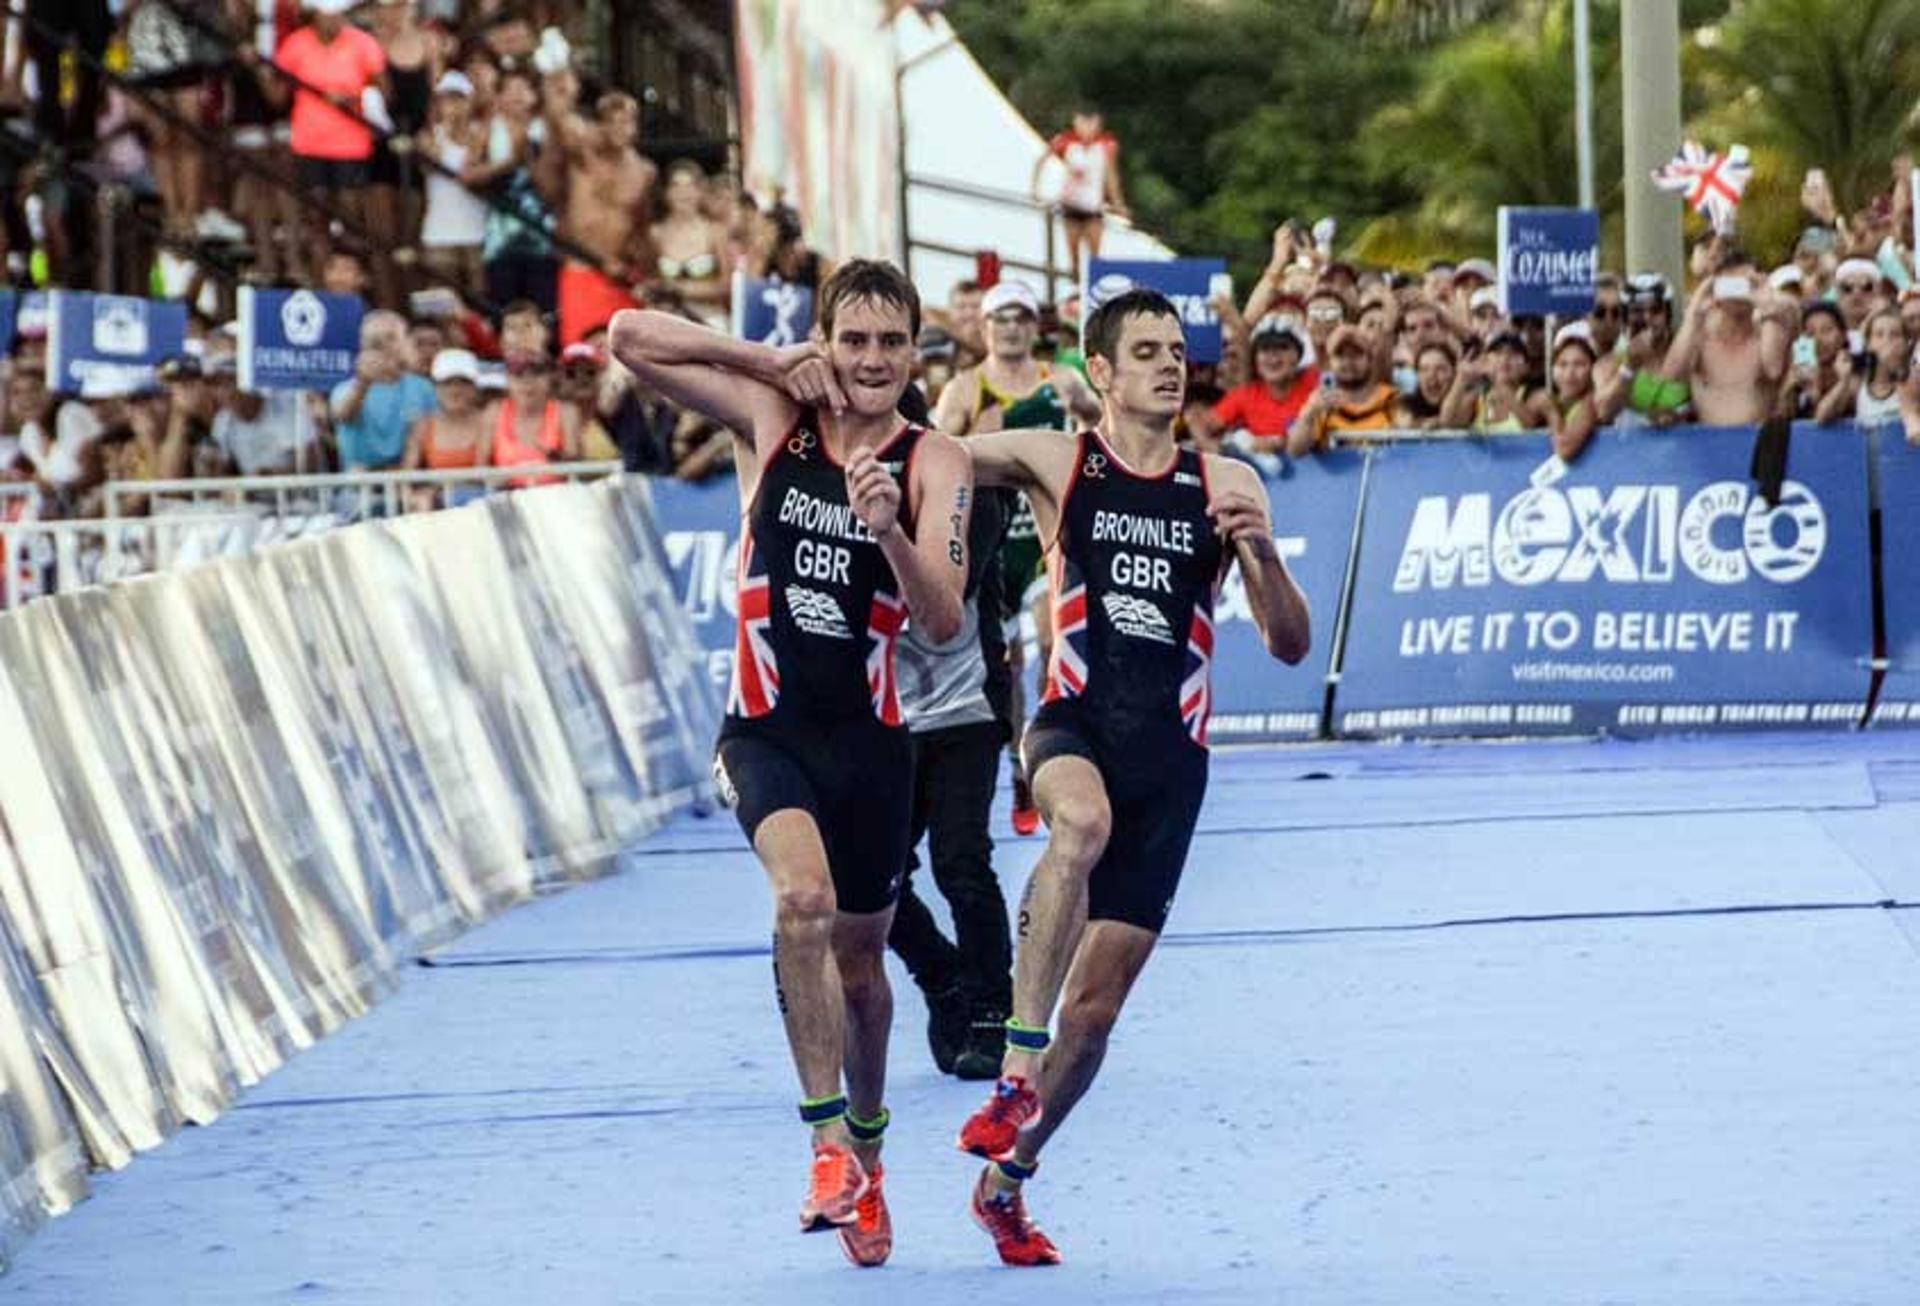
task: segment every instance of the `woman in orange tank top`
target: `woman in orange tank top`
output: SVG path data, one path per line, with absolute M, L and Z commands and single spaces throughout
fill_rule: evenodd
M 542 355 L 521 352 L 507 359 L 508 389 L 506 397 L 494 406 L 492 421 L 491 461 L 496 466 L 540 465 L 577 459 L 580 421 L 577 411 L 553 397 L 553 369 L 550 361 Z M 507 484 L 512 488 L 551 483 L 559 478 L 548 476 L 517 478 Z
M 436 411 L 417 420 L 410 434 L 401 465 L 404 470 L 473 468 L 488 465 L 490 452 L 490 430 L 480 389 L 478 361 L 467 349 L 443 350 L 436 356 L 432 371 L 436 400 Z M 446 500 L 434 488 L 418 490 L 415 510 L 434 507 Z

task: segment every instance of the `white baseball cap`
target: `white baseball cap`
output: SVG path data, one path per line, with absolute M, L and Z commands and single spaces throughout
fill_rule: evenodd
M 1480 258 L 1470 258 L 1457 265 L 1454 275 L 1456 281 L 1463 277 L 1476 277 L 1485 282 L 1491 283 L 1497 279 L 1496 269 L 1490 261 Z
M 435 86 L 435 95 L 457 95 L 471 98 L 475 90 L 470 79 L 461 71 L 450 69 L 442 74 Z
M 431 379 L 436 384 L 462 380 L 479 385 L 481 380 L 480 366 L 476 357 L 469 349 L 444 349 L 435 356 L 431 370 Z
M 329 15 L 344 15 L 356 7 L 363 0 L 306 0 L 306 8 L 313 12 Z
M 1804 285 L 1804 275 L 1796 264 L 1789 263 L 1776 268 L 1769 276 L 1769 285 L 1776 290 L 1783 290 L 1790 286 L 1797 288 Z
M 1840 263 L 1834 275 L 1835 284 L 1851 277 L 1860 277 L 1872 280 L 1877 286 L 1881 278 L 1881 272 L 1877 264 L 1864 258 L 1852 257 Z
M 1019 280 L 1007 279 L 997 283 L 986 292 L 982 300 L 982 314 L 989 317 L 1006 308 L 1019 308 L 1034 316 L 1039 317 L 1039 305 L 1037 295 L 1031 287 Z
M 1485 307 L 1499 308 L 1499 297 L 1497 289 L 1491 286 L 1483 286 L 1472 293 L 1469 299 L 1469 311 L 1473 312 Z
M 1561 327 L 1554 335 L 1551 354 L 1557 356 L 1564 346 L 1573 343 L 1578 343 L 1584 346 L 1590 354 L 1598 354 L 1593 338 L 1591 327 L 1585 320 L 1576 320 Z

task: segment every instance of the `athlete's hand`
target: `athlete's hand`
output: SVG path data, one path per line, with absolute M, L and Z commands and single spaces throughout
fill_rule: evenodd
M 1270 548 L 1272 540 L 1271 522 L 1266 508 L 1257 498 L 1240 490 L 1224 489 L 1210 500 L 1207 510 L 1217 534 L 1229 545 L 1244 541 L 1256 545 L 1264 541 Z
M 797 402 L 810 407 L 828 406 L 837 414 L 844 412 L 847 402 L 831 363 L 821 346 L 810 341 L 779 349 L 776 354 L 784 389 Z
M 862 447 L 851 456 L 845 471 L 849 501 L 856 516 L 877 541 L 895 530 L 901 499 L 900 486 L 893 475 L 877 459 L 870 448 Z

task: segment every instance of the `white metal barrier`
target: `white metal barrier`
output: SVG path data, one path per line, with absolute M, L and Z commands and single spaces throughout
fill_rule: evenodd
M 28 598 L 165 569 L 182 561 L 196 561 L 233 552 L 237 532 L 243 532 L 247 549 L 258 544 L 263 518 L 250 513 L 195 513 L 181 516 L 116 520 L 65 520 L 0 523 L 0 557 L 5 558 L 4 581 L 0 586 L 0 609 L 15 609 Z
M 604 478 L 622 470 L 618 461 L 579 461 L 529 466 L 493 467 L 110 482 L 104 487 L 103 509 L 106 519 L 118 519 L 128 498 L 155 500 L 155 510 L 212 503 L 255 504 L 277 515 L 332 513 L 354 520 L 380 516 L 389 517 L 423 509 L 415 492 L 426 490 L 468 489 L 487 490 L 505 483 L 552 479 L 571 482 Z

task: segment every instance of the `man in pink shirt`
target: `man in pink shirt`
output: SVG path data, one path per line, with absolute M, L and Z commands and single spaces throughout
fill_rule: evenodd
M 356 225 L 363 219 L 363 193 L 369 183 L 374 141 L 372 130 L 363 123 L 366 90 L 381 83 L 387 67 L 384 50 L 371 34 L 346 22 L 345 16 L 356 0 L 308 0 L 312 21 L 287 36 L 275 54 L 275 64 L 302 84 L 294 92 L 291 119 L 291 144 L 298 183 L 337 203 Z

